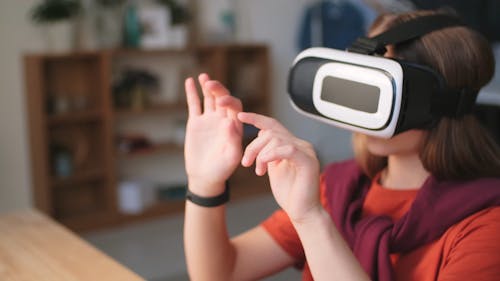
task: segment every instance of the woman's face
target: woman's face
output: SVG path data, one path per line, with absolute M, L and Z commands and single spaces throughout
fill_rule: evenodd
M 389 139 L 384 139 L 370 136 L 366 136 L 366 145 L 369 152 L 374 155 L 384 157 L 391 155 L 407 155 L 419 153 L 422 142 L 425 135 L 425 131 L 413 129 L 399 134 Z M 393 45 L 386 46 L 387 50 L 383 57 L 390 58 L 396 57 Z M 382 32 L 384 30 L 375 30 L 370 34 L 377 34 Z
M 426 133 L 422 130 L 418 130 L 414 129 L 396 135 L 389 139 L 384 139 L 371 136 L 366 136 L 366 146 L 369 152 L 374 155 L 384 157 L 391 155 L 407 155 L 419 153 L 420 147 L 424 138 Z
M 422 130 L 413 129 L 396 135 L 389 139 L 384 139 L 366 135 L 364 135 L 366 144 L 366 147 L 371 154 L 382 157 L 386 157 L 392 155 L 407 155 L 419 153 L 420 148 L 426 132 Z M 396 57 L 395 51 L 393 45 L 386 45 L 387 52 L 383 56 L 387 58 L 392 58 Z M 384 25 L 381 25 L 373 30 L 368 34 L 370 37 L 375 36 L 385 31 Z

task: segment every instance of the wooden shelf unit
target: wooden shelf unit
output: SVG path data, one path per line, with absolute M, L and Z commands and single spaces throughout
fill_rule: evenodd
M 121 162 L 156 155 L 182 154 L 183 146 L 167 142 L 157 144 L 146 151 L 123 153 L 117 150 L 117 123 L 140 118 L 182 116 L 188 116 L 183 89 L 171 94 L 177 98 L 172 100 L 144 107 L 137 110 L 115 107 L 113 100 L 114 69 L 120 60 L 148 61 L 159 57 L 166 62 L 185 57 L 190 59 L 186 64 L 193 61 L 199 66 L 196 70 L 208 72 L 211 77 L 227 85 L 233 94 L 242 99 L 245 110 L 269 115 L 270 102 L 269 57 L 266 45 L 237 45 L 217 45 L 183 49 L 147 50 L 132 50 L 124 49 L 56 54 L 31 54 L 25 56 L 26 95 L 30 141 L 34 202 L 36 207 L 75 231 L 83 231 L 112 226 L 184 211 L 184 200 L 159 201 L 138 214 L 132 215 L 120 213 L 118 205 L 118 184 L 120 180 L 118 169 Z M 230 180 L 232 188 L 232 202 L 269 191 L 267 180 L 240 168 Z M 244 77 L 249 77 L 259 82 L 248 83 Z M 192 70 L 178 75 L 195 75 Z

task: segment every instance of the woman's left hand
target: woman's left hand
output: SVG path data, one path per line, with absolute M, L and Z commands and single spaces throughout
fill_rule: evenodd
M 252 125 L 260 129 L 258 136 L 246 147 L 242 160 L 242 165 L 249 168 L 255 161 L 257 175 L 261 176 L 268 173 L 272 191 L 277 202 L 288 215 L 292 221 L 298 222 L 306 219 L 321 208 L 319 197 L 319 163 L 312 145 L 309 143 L 294 136 L 284 126 L 274 119 L 261 115 L 253 113 L 239 112 L 238 119 L 243 122 Z

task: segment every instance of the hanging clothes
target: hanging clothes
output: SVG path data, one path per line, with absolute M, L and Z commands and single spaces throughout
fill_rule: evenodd
M 304 14 L 300 30 L 299 41 L 299 49 L 302 50 L 311 47 L 320 47 L 318 46 L 340 49 L 344 49 L 360 36 L 365 35 L 365 20 L 362 12 L 357 5 L 349 1 L 335 0 L 321 1 L 307 7 Z

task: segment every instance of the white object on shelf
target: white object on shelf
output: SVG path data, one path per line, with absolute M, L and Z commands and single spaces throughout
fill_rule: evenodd
M 143 31 L 141 38 L 141 47 L 146 48 L 163 48 L 169 46 L 169 39 L 168 37 L 170 25 L 170 14 L 168 9 L 151 7 L 141 7 L 138 12 L 139 14 L 139 18 Z
M 119 208 L 122 213 L 129 214 L 136 214 L 140 213 L 154 202 L 154 190 L 152 186 L 144 182 L 134 181 L 126 181 L 119 183 L 118 194 L 118 202 Z

